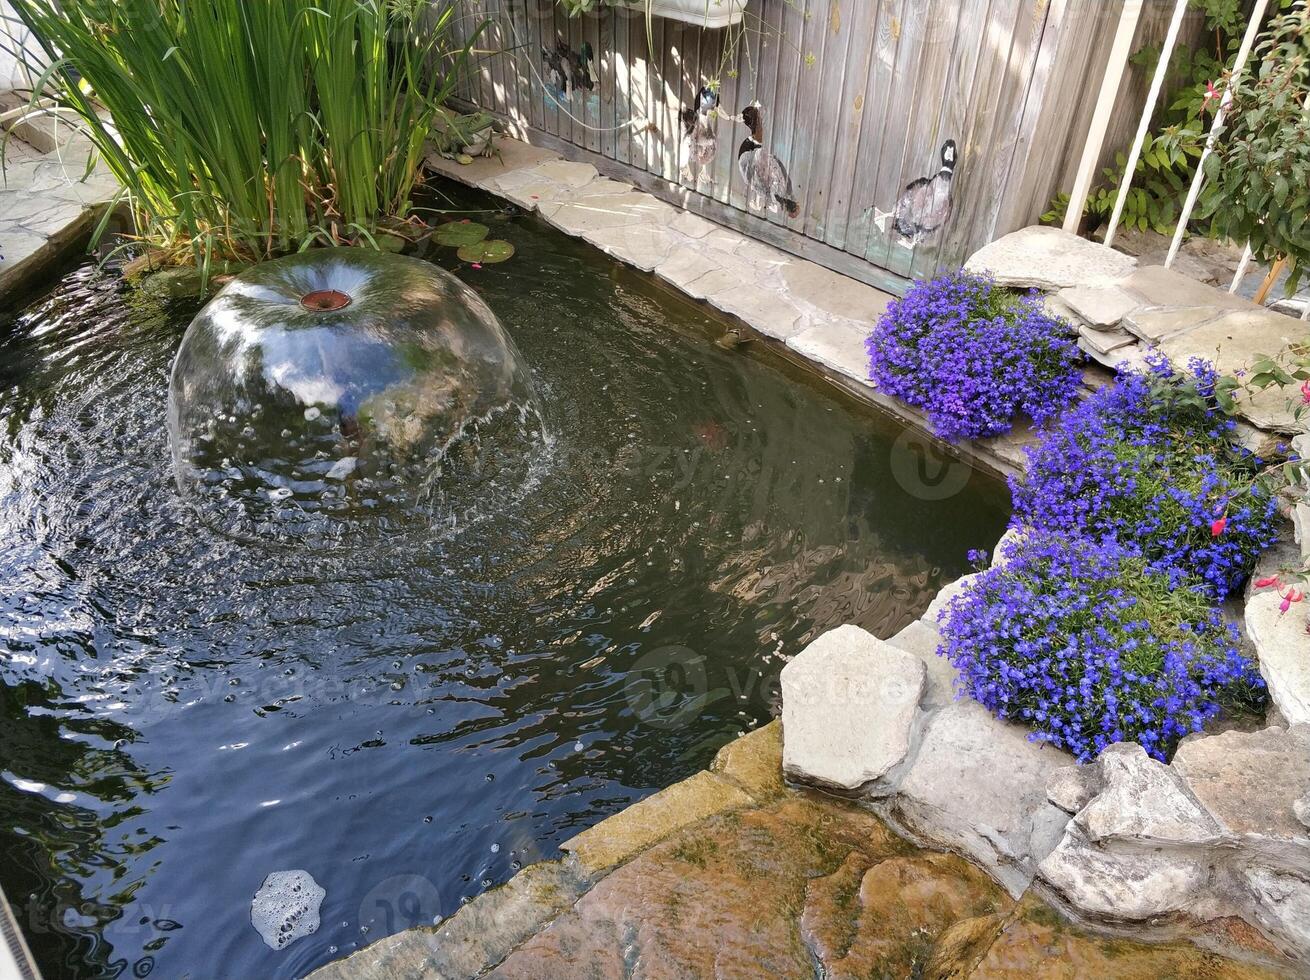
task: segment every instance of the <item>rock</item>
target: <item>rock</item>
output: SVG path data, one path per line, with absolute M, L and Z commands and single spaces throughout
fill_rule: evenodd
M 639 225 L 597 230 L 584 234 L 585 239 L 608 255 L 643 271 L 650 272 L 663 263 L 677 243 L 677 237 L 666 228 L 658 225 Z
M 1140 300 L 1117 286 L 1091 287 L 1078 285 L 1063 289 L 1057 294 L 1057 298 L 1069 307 L 1078 318 L 1089 327 L 1099 330 L 1108 330 L 1118 325 L 1122 318 L 1142 305 Z
M 1016 549 L 1021 545 L 1028 533 L 1027 529 L 1021 527 L 1009 526 L 998 541 L 993 551 L 991 562 L 992 567 L 1004 567 L 1011 561 Z
M 1144 749 L 1136 743 L 1118 743 L 1104 750 L 1096 762 L 1100 779 L 1100 791 L 1077 814 L 1075 821 L 1093 844 L 1110 840 L 1129 840 L 1147 844 L 1204 844 L 1216 842 L 1220 837 L 1219 825 L 1184 791 L 1171 767 L 1148 757 Z
M 863 384 L 869 385 L 869 359 L 865 344 L 870 330 L 849 323 L 834 320 L 809 327 L 786 339 L 787 346 L 813 361 Z
M 999 720 L 973 701 L 956 701 L 930 716 L 918 751 L 893 800 L 893 811 L 915 834 L 979 861 L 1014 895 L 1021 893 L 1031 880 L 1034 869 L 1056 843 L 1068 817 L 1046 801 L 1045 785 L 1052 771 L 1070 763 L 1071 757 L 1050 745 L 1029 741 L 1025 729 Z
M 1071 307 L 1060 299 L 1058 294 L 1045 294 L 1042 299 L 1042 305 L 1046 314 L 1063 322 L 1068 325 L 1070 335 L 1076 335 L 1079 327 L 1085 325 L 1079 316 L 1075 313 Z
M 1071 825 L 1060 844 L 1039 866 L 1040 877 L 1058 892 L 1080 914 L 1113 920 L 1137 921 L 1184 910 L 1209 887 L 1211 879 L 1209 862 L 1188 852 L 1177 850 L 1155 850 L 1109 845 L 1103 846 L 1090 842 L 1079 827 Z
M 428 169 L 441 173 L 463 183 L 495 191 L 494 182 L 508 173 L 530 168 L 546 161 L 560 159 L 557 153 L 527 144 L 515 139 L 497 139 L 495 155 L 487 157 L 477 157 L 472 164 L 465 166 L 442 157 L 439 152 L 433 151 L 426 156 L 424 163 Z
M 809 303 L 834 316 L 850 319 L 871 327 L 877 321 L 893 298 L 891 295 L 810 262 L 792 258 L 782 266 L 783 279 L 792 296 Z
M 718 227 L 713 223 L 692 213 L 682 211 L 670 222 L 669 227 L 673 230 L 692 238 L 703 238 Z
M 585 873 L 599 873 L 627 860 L 645 848 L 687 825 L 724 810 L 749 805 L 753 799 L 735 785 L 711 773 L 702 771 L 630 806 L 599 824 L 575 836 L 561 845 L 561 849 L 572 854 Z
M 529 865 L 503 885 L 483 892 L 435 927 L 410 928 L 382 939 L 346 957 L 312 972 L 313 980 L 394 980 L 398 977 L 474 977 L 502 961 L 504 957 L 574 903 L 586 890 L 587 881 L 565 862 L 552 861 Z
M 915 656 L 925 665 L 927 680 L 926 691 L 920 703 L 927 707 L 939 707 L 949 703 L 954 699 L 958 677 L 958 672 L 948 659 L 937 652 L 941 642 L 941 637 L 935 625 L 930 622 L 921 620 L 910 624 L 888 641 L 892 645 Z
M 963 978 L 970 980 L 1158 980 L 1273 980 L 1285 974 L 1243 962 L 1222 959 L 1211 950 L 1189 942 L 1147 943 L 1096 933 L 1067 921 L 1060 914 L 1031 895 L 1025 897 L 1013 915 L 1007 918 L 995 939 L 968 973 L 924 973 L 924 977 Z
M 599 175 L 595 167 L 589 164 L 558 159 L 540 163 L 534 169 L 536 173 L 550 180 L 556 181 L 576 190 L 595 180 Z
M 195 298 L 202 295 L 202 272 L 194 267 L 171 267 L 143 274 L 139 281 L 139 288 L 148 295 L 161 300 Z
M 1266 683 L 1270 699 L 1289 724 L 1310 723 L 1310 639 L 1306 632 L 1306 601 L 1295 604 L 1285 613 L 1280 610 L 1281 599 L 1277 589 L 1251 590 L 1246 600 L 1244 620 L 1247 635 L 1256 650 L 1261 674 Z M 1296 561 L 1296 551 L 1284 545 L 1266 554 L 1257 567 L 1253 579 L 1275 574 L 1278 568 Z
M 716 308 L 739 317 L 763 334 L 777 340 L 785 341 L 800 331 L 801 311 L 795 306 L 775 292 L 751 285 L 737 285 L 724 291 L 711 293 L 706 297 L 709 303 Z M 710 279 L 711 273 L 694 284 L 698 286 Z
M 785 790 L 782 772 L 782 755 L 783 745 L 781 721 L 776 719 L 766 725 L 734 740 L 721 748 L 716 755 L 710 767 L 710 771 L 734 783 L 758 800 L 765 801 L 781 795 Z
M 952 599 L 967 590 L 982 572 L 968 574 L 942 587 L 929 605 L 922 618 L 925 622 L 934 623 L 940 623 L 942 614 L 949 606 Z
M 1004 915 L 1012 904 L 986 876 L 956 856 L 920 853 L 890 833 L 879 820 L 859 808 L 789 794 L 770 806 L 711 817 L 652 847 L 611 873 L 533 938 L 527 940 L 486 976 L 498 980 L 555 978 L 658 977 L 909 977 L 934 954 L 937 940 L 959 916 Z
M 1148 343 L 1154 344 L 1174 335 L 1205 323 L 1222 314 L 1222 310 L 1211 307 L 1187 308 L 1138 308 L 1121 319 L 1120 327 Z
M 1101 332 L 1081 327 L 1077 342 L 1080 349 L 1093 361 L 1102 366 L 1116 371 L 1141 368 L 1146 362 L 1147 349 L 1133 337 L 1121 331 Z M 1128 342 L 1121 342 L 1126 337 Z
M 1274 727 L 1258 732 L 1231 731 L 1211 736 L 1190 736 L 1180 744 L 1170 768 L 1177 772 L 1190 792 L 1228 834 L 1242 838 L 1242 848 L 1258 848 L 1266 858 L 1310 868 L 1310 837 L 1294 808 L 1310 794 L 1310 728 L 1300 727 L 1288 731 Z
M 1257 866 L 1245 868 L 1242 876 L 1250 896 L 1251 915 L 1259 925 L 1279 939 L 1293 955 L 1303 958 L 1310 949 L 1310 882 L 1305 875 L 1278 869 Z
M 1158 307 L 1198 307 L 1234 310 L 1258 310 L 1249 300 L 1216 287 L 1198 281 L 1176 270 L 1159 265 L 1144 265 L 1134 271 L 1119 285 L 1125 290 L 1141 297 L 1142 305 Z
M 1100 771 L 1096 765 L 1082 765 L 1076 764 L 1055 769 L 1047 779 L 1046 786 L 1047 799 L 1055 806 L 1068 814 L 1075 814 L 1088 804 L 1100 789 Z
M 1303 827 L 1310 828 L 1310 793 L 1293 802 L 1293 810 L 1294 814 Z
M 1080 347 L 1094 354 L 1108 355 L 1113 352 L 1137 343 L 1137 337 L 1121 329 L 1100 330 L 1089 327 L 1080 327 L 1079 332 Z
M 839 790 L 857 790 L 883 777 L 904 759 L 909 749 L 910 727 L 925 684 L 925 667 L 918 658 L 880 640 L 857 626 L 846 625 L 821 635 L 784 667 L 781 673 L 784 736 L 783 769 L 790 778 Z
M 1134 258 L 1056 228 L 1033 226 L 1009 234 L 983 247 L 968 260 L 965 266 L 969 271 L 988 271 L 1003 285 L 1018 287 L 1036 287 L 1050 292 L 1072 286 L 1101 287 L 1110 286 L 1134 271 L 1137 263 Z

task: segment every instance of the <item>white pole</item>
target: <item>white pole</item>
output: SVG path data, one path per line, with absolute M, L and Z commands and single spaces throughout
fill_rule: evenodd
M 1106 248 L 1111 246 L 1122 214 L 1135 170 L 1148 130 L 1153 111 L 1163 85 L 1184 16 L 1188 7 L 1189 0 L 1177 0 L 1172 20 L 1165 38 L 1139 123 L 1138 129 L 1128 157 L 1121 184 L 1104 242 Z
M 1261 25 L 1268 0 L 1256 0 L 1253 12 L 1234 64 L 1230 84 L 1226 87 L 1214 119 L 1201 157 L 1198 161 L 1195 175 L 1183 207 L 1169 251 L 1164 264 L 1168 268 L 1175 260 L 1204 179 L 1204 163 L 1212 151 L 1228 107 L 1232 100 L 1232 87 L 1239 81 Z
M 1243 252 L 1241 259 L 1236 270 L 1228 292 L 1235 293 L 1246 273 L 1252 258 L 1252 253 L 1249 240 Z
M 1144 0 L 1125 0 L 1103 79 L 1066 212 L 1063 228 L 1067 232 L 1076 233 L 1083 214 L 1113 108 L 1124 73 Z

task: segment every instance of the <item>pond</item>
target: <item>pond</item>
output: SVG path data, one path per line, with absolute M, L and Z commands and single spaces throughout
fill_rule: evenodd
M 1008 500 L 999 483 L 924 460 L 922 441 L 759 344 L 728 351 L 713 343 L 726 322 L 530 217 L 502 211 L 481 217 L 519 250 L 510 262 L 475 270 L 434 244 L 422 252 L 472 285 L 502 321 L 530 367 L 550 440 L 528 492 L 480 501 L 477 512 L 436 532 L 376 547 L 332 550 L 255 544 L 208 525 L 180 498 L 172 476 L 165 418 L 170 364 L 198 302 L 155 300 L 86 262 L 0 325 L 0 877 L 46 976 L 294 977 L 393 931 L 443 916 L 602 818 L 706 765 L 718 747 L 776 713 L 779 668 L 821 630 L 852 621 L 885 638 L 915 619 L 941 584 L 965 571 L 967 549 L 990 547 L 1005 526 Z M 270 873 L 304 870 L 326 891 L 318 930 L 276 952 L 251 925 L 251 900 Z M 457 207 L 495 208 L 492 199 L 461 193 Z

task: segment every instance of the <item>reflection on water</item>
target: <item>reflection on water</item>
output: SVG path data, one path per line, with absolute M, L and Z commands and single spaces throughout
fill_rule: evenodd
M 990 546 L 1004 525 L 1003 494 L 976 478 L 952 497 L 914 486 L 897 431 L 762 354 L 747 357 L 713 347 L 709 317 L 531 220 L 498 216 L 496 234 L 514 241 L 519 255 L 505 266 L 458 270 L 496 312 L 529 363 L 554 441 L 532 491 L 509 506 L 490 498 L 452 520 L 446 534 L 338 554 L 251 546 L 207 528 L 179 500 L 171 477 L 164 421 L 168 366 L 194 307 L 158 308 L 83 267 L 0 331 L 0 848 L 0 876 L 48 976 L 292 977 L 383 934 L 442 915 L 601 818 L 706 764 L 717 746 L 775 712 L 779 667 L 821 629 L 851 621 L 886 637 L 920 613 L 940 582 L 961 572 L 967 548 Z M 302 869 L 326 890 L 319 931 L 277 952 L 266 947 L 250 920 L 250 901 L 270 872 Z

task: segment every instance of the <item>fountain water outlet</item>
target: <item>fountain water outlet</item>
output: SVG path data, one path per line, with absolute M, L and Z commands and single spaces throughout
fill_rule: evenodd
M 346 540 L 360 529 L 407 532 L 455 507 L 526 479 L 526 444 L 542 436 L 530 374 L 508 334 L 479 296 L 450 273 L 418 259 L 358 248 L 327 248 L 261 263 L 229 282 L 189 325 L 174 361 L 169 387 L 169 429 L 175 476 L 184 496 L 196 503 L 204 516 L 227 532 L 257 538 Z

